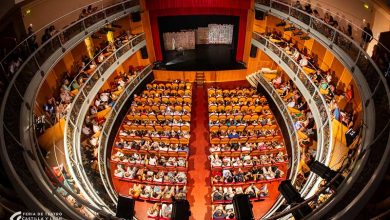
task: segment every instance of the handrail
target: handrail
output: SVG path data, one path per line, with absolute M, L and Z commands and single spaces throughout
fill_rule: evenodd
M 291 115 L 288 111 L 288 107 L 287 106 L 280 96 L 276 91 L 263 77 L 259 72 L 263 72 L 260 69 L 259 71 L 247 76 L 247 80 L 250 81 L 256 80 L 257 84 L 261 84 L 264 89 L 267 90 L 268 94 L 270 95 L 277 105 L 277 107 L 285 120 L 286 124 L 286 126 L 289 132 L 288 133 L 290 137 L 292 152 L 291 167 L 295 167 L 295 163 L 300 160 L 300 153 L 299 142 L 298 137 L 294 128 L 294 121 Z M 296 172 L 298 170 L 294 169 L 290 168 L 291 172 L 290 175 L 289 179 L 291 179 L 293 183 L 295 181 L 297 175 Z M 295 170 L 295 174 L 291 174 L 294 170 Z M 256 74 L 259 77 L 255 77 Z
M 358 30 L 367 34 L 369 34 L 367 32 L 363 30 L 360 26 L 352 22 L 347 19 L 342 18 L 341 16 L 330 10 L 319 6 L 314 6 L 317 8 L 313 8 L 313 3 L 308 0 L 301 0 L 301 1 L 306 3 L 310 3 L 312 7 L 312 10 L 318 8 L 328 13 L 333 14 L 334 17 L 337 17 L 343 20 L 347 24 L 349 24 L 354 27 Z M 289 3 L 285 1 L 275 0 L 256 0 L 255 3 L 256 3 L 272 7 L 270 6 L 272 2 L 276 2 L 280 4 L 287 5 L 291 8 L 305 14 L 309 15 L 308 13 L 303 10 L 297 8 L 293 6 L 293 1 L 290 0 L 290 3 Z M 389 53 L 390 53 L 390 49 L 388 48 L 380 42 L 375 37 L 370 35 L 372 38 L 371 44 L 372 41 L 377 43 L 374 44 L 378 44 Z M 358 43 L 358 41 L 353 39 L 342 32 L 343 31 L 337 30 L 342 33 L 351 41 Z M 333 27 L 329 25 L 329 27 Z M 322 22 L 322 19 L 318 19 L 321 20 Z M 326 24 L 325 22 L 322 23 Z
M 89 202 L 98 201 L 104 204 L 100 197 L 99 198 L 91 188 L 88 181 L 86 181 L 83 175 L 84 170 L 78 166 L 82 166 L 81 160 L 81 156 L 80 149 L 72 149 L 77 147 L 74 142 L 76 138 L 74 138 L 74 132 L 78 130 L 76 122 L 80 108 L 79 104 L 83 103 L 89 92 L 98 80 L 102 75 L 104 71 L 124 53 L 130 50 L 139 43 L 143 41 L 145 37 L 144 34 L 141 34 L 134 38 L 133 38 L 119 48 L 108 57 L 97 67 L 86 82 L 85 82 L 72 102 L 70 109 L 72 109 L 68 112 L 67 119 L 65 125 L 65 131 L 66 135 L 64 136 L 65 154 L 67 165 L 69 167 L 70 173 L 75 180 L 78 187 L 86 194 L 85 189 L 86 189 L 92 194 L 95 199 L 93 200 L 87 196 Z M 84 184 L 88 185 L 84 189 Z M 109 208 L 105 206 L 107 209 Z
M 294 73 L 307 89 L 311 98 L 314 100 L 315 104 L 318 108 L 322 106 L 322 108 L 318 109 L 320 115 L 313 114 L 315 120 L 321 122 L 319 127 L 317 123 L 318 131 L 321 129 L 321 137 L 320 141 L 317 145 L 316 159 L 321 162 L 327 165 L 329 163 L 331 150 L 330 152 L 328 147 L 333 145 L 333 138 L 331 134 L 332 127 L 331 126 L 330 113 L 328 109 L 324 98 L 319 91 L 317 87 L 307 75 L 303 69 L 283 50 L 272 42 L 266 38 L 256 33 L 253 33 L 252 37 L 261 44 L 268 48 L 272 51 L 278 56 L 292 69 Z M 308 179 L 301 191 L 304 196 L 312 194 L 314 189 L 316 188 L 313 184 L 318 186 L 321 180 L 311 174 Z M 318 132 L 316 136 L 319 136 Z M 326 133 L 327 137 L 324 137 Z M 291 68 L 291 63 L 293 65 Z
M 14 117 L 10 112 L 17 113 L 14 115 L 19 115 L 21 106 L 31 111 L 31 102 L 26 100 L 25 92 L 29 85 L 32 78 L 37 78 L 35 74 L 41 70 L 41 76 L 44 77 L 44 72 L 51 63 L 45 62 L 47 58 L 52 57 L 52 53 L 57 52 L 62 47 L 64 53 L 68 47 L 71 48 L 76 41 L 73 36 L 64 36 L 65 31 L 63 31 L 52 37 L 52 43 L 50 40 L 40 47 L 32 54 L 27 59 L 12 77 L 11 81 L 5 93 L 4 99 L 1 108 L 1 120 L 5 123 L 0 127 L 1 135 L 1 140 L 5 153 L 5 144 L 9 142 L 15 145 L 22 146 L 17 151 L 25 151 L 27 147 L 23 147 L 20 143 L 21 134 L 22 130 L 19 126 L 19 118 Z M 94 30 L 96 22 L 102 23 L 104 18 L 106 22 L 107 22 L 115 18 L 128 14 L 129 11 L 136 10 L 138 5 L 130 4 L 134 1 L 129 0 L 104 9 L 97 12 L 89 17 L 93 16 L 95 23 L 91 23 L 90 26 L 81 27 L 82 21 L 72 25 L 65 30 L 67 31 L 76 26 L 79 28 L 76 34 L 80 34 L 83 31 L 90 31 Z M 44 204 L 34 199 L 38 190 L 34 190 L 33 192 L 23 188 L 23 192 L 27 193 L 29 196 L 28 198 L 34 203 L 37 201 L 37 206 Z M 15 181 L 23 187 L 23 178 L 28 178 L 29 174 L 24 176 L 15 177 Z M 68 46 L 63 44 L 63 40 L 59 37 L 60 35 L 64 37 L 68 37 L 67 42 Z M 10 172 L 15 172 L 14 167 L 10 166 Z M 99 13 L 104 15 L 99 17 Z M 24 160 L 22 164 L 21 166 L 24 166 Z M 14 175 L 22 175 L 17 173 Z M 126 13 L 122 14 L 124 10 Z M 40 54 L 37 52 L 43 52 L 44 52 Z
M 279 53 L 282 58 L 283 61 L 288 61 L 291 63 L 293 63 L 295 68 L 294 73 L 298 74 L 298 78 L 303 82 L 305 86 L 308 90 L 313 99 L 316 103 L 319 108 L 321 103 L 324 108 L 320 111 L 322 118 L 321 116 L 321 121 L 323 126 L 320 128 L 324 128 L 324 125 L 327 124 L 331 127 L 329 119 L 331 115 L 329 110 L 327 107 L 326 102 L 324 97 L 320 92 L 317 85 L 313 82 L 311 78 L 306 74 L 302 67 L 297 63 L 281 48 L 268 39 L 258 33 L 253 32 L 253 37 L 256 41 L 257 40 L 268 48 L 269 48 L 276 53 L 273 49 L 275 49 L 280 52 Z M 327 163 L 329 162 L 325 161 L 322 157 L 321 162 Z M 323 146 L 323 143 L 321 143 L 320 146 Z M 315 98 L 318 96 L 319 100 Z M 288 60 L 283 59 L 283 58 L 287 58 Z M 304 73 L 305 74 L 300 74 L 300 73 Z
M 265 79 L 259 72 L 263 72 L 261 69 L 260 71 L 253 73 L 259 77 L 256 77 L 252 74 L 247 76 L 248 81 L 249 79 L 256 80 L 265 89 L 274 100 L 279 110 L 283 114 L 283 118 L 289 118 L 290 124 L 287 124 L 286 123 L 291 142 L 292 158 L 290 170 L 290 175 L 289 180 L 290 178 L 293 184 L 294 184 L 296 180 L 298 168 L 297 167 L 300 160 L 300 149 L 298 136 L 294 128 L 294 120 L 288 110 L 286 104 L 272 85 L 268 82 Z M 284 198 L 279 195 L 276 200 L 270 211 L 278 208 L 284 202 Z
M 62 188 L 74 198 L 81 204 L 87 207 L 95 212 L 99 214 L 103 216 L 107 215 L 94 207 L 89 203 L 85 202 L 82 198 L 58 180 L 57 178 L 51 178 L 54 179 L 55 183 L 59 185 L 57 188 L 60 187 Z M 48 173 L 49 172 L 54 177 L 56 177 L 55 176 L 51 168 L 46 160 L 43 155 L 41 150 L 39 146 L 35 146 L 36 150 L 38 151 L 34 151 L 35 157 L 38 158 L 37 164 L 40 172 L 41 174 L 45 174 L 44 168 L 46 168 Z M 57 192 L 56 188 L 52 183 L 48 176 L 44 175 L 42 175 L 48 185 L 53 193 L 62 200 L 64 200 L 64 198 Z M 38 142 L 37 138 L 34 134 L 34 143 L 37 144 Z M 69 206 L 74 212 L 78 211 L 74 208 Z M 32 124 L 32 129 L 36 129 L 35 124 Z M 62 172 L 61 175 L 63 175 Z
M 343 172 L 348 168 L 351 162 L 349 159 L 344 161 L 343 160 L 343 164 L 339 170 L 338 171 L 335 177 L 333 177 L 331 181 L 328 182 L 323 186 L 313 195 L 306 199 L 302 202 L 301 203 L 292 205 L 289 209 L 284 211 L 281 213 L 276 214 L 265 219 L 270 220 L 275 220 L 285 216 L 300 208 L 304 206 L 310 202 L 314 201 L 316 199 L 324 192 L 334 183 L 341 177 Z M 347 163 L 344 163 L 345 161 L 347 161 Z M 334 194 L 331 195 L 334 196 Z M 328 200 L 330 199 L 329 197 Z
M 358 68 L 363 69 L 373 69 L 379 77 L 378 82 L 371 88 L 372 92 L 372 97 L 374 96 L 379 85 L 381 82 L 384 86 L 387 94 L 389 98 L 388 103 L 390 102 L 390 94 L 387 82 L 380 70 L 376 64 L 361 46 L 348 36 L 339 30 L 333 27 L 326 23 L 322 20 L 315 17 L 299 9 L 294 8 L 287 4 L 276 0 L 257 0 L 257 3 L 269 7 L 269 9 L 276 10 L 283 13 L 287 13 L 287 15 L 296 18 L 292 13 L 292 11 L 298 12 L 303 15 L 306 16 L 306 20 L 297 18 L 301 22 L 307 25 L 315 31 L 319 31 L 319 33 L 325 36 L 330 39 L 331 43 L 330 47 L 337 46 L 346 53 L 340 57 L 348 58 L 353 62 L 348 63 L 350 69 Z M 323 31 L 317 30 L 319 29 L 318 24 L 319 24 L 332 31 L 327 31 L 328 35 Z M 287 11 L 282 9 L 277 8 L 276 6 L 272 7 L 274 2 L 275 3 L 287 8 Z M 359 50 L 352 55 L 348 54 L 354 50 Z M 366 65 L 367 60 L 371 66 Z M 340 36 L 343 41 L 338 40 Z M 347 48 L 342 48 L 343 46 L 347 46 Z M 344 57 L 347 53 L 348 57 Z M 310 34 L 313 31 L 309 30 Z M 305 26 L 301 28 L 306 29 Z M 309 21 L 306 21 L 308 17 Z M 347 45 L 349 41 L 350 45 Z M 354 48 L 351 47 L 353 44 Z
M 374 136 L 379 137 L 384 141 L 388 141 L 389 134 L 383 131 L 388 128 L 389 119 L 384 119 L 381 115 L 388 115 L 390 111 L 390 96 L 388 85 L 383 73 L 363 48 L 343 33 L 320 20 L 302 11 L 285 4 L 275 1 L 265 0 L 263 1 L 257 1 L 256 7 L 274 14 L 283 19 L 288 19 L 308 32 L 338 55 L 344 61 L 344 65 L 349 67 L 352 73 L 356 70 L 360 70 L 371 91 L 370 97 L 365 102 L 363 108 L 370 105 L 375 106 L 375 110 L 370 111 L 371 123 L 366 130 Z M 343 191 L 338 193 L 333 202 L 325 207 L 329 212 L 331 207 L 343 201 L 343 196 L 347 192 L 351 191 L 351 186 L 358 185 L 362 190 L 362 186 L 358 184 L 357 180 L 359 180 L 366 163 L 371 156 L 369 150 L 366 150 L 367 146 L 371 146 L 371 138 L 367 136 L 363 140 L 363 144 L 360 145 L 358 151 L 365 153 L 354 168 L 351 177 L 347 183 L 348 187 Z M 371 175 L 376 175 L 382 172 L 379 170 L 387 160 L 386 156 L 390 151 L 385 149 L 383 157 L 379 160 L 371 161 L 375 167 L 369 170 Z M 362 196 L 361 194 L 367 192 L 367 186 L 365 186 L 363 191 L 353 191 L 355 197 L 349 198 L 350 206 L 357 207 L 357 200 Z M 301 14 L 303 16 L 295 18 L 292 13 L 293 11 Z M 371 180 L 368 184 L 376 188 Z M 367 128 L 367 124 L 364 124 L 363 128 Z M 326 210 L 321 210 L 323 215 Z
M 35 54 L 41 48 L 49 44 L 55 39 L 59 41 L 56 43 L 64 44 L 64 33 L 77 25 L 81 24 L 84 29 L 90 25 L 87 21 L 94 23 L 94 20 L 98 18 L 99 14 L 103 13 L 103 16 L 106 17 L 106 11 L 112 8 L 114 8 L 120 5 L 125 6 L 126 3 L 133 2 L 137 2 L 140 0 L 126 0 L 122 2 L 114 4 L 110 6 L 103 8 L 103 3 L 100 10 L 94 12 L 83 18 L 77 20 L 58 31 L 49 39 L 42 43 L 39 47 L 35 48 L 30 48 L 31 46 L 29 41 L 33 36 L 35 37 L 41 31 L 49 27 L 58 21 L 83 8 L 87 7 L 88 5 L 92 5 L 98 2 L 102 2 L 105 0 L 100 0 L 86 5 L 76 9 L 60 17 L 41 28 L 29 36 L 21 42 L 13 49 L 0 61 L 0 65 L 3 69 L 5 74 L 8 71 L 5 64 L 7 59 L 17 50 L 26 52 L 31 55 Z M 29 61 L 29 56 L 21 66 L 25 63 Z M 7 79 L 11 81 L 13 76 L 11 76 L 11 79 Z
M 316 5 L 314 9 L 312 8 L 313 10 L 317 8 L 318 8 L 324 11 L 333 15 L 333 17 L 336 17 L 340 19 L 346 23 L 347 24 L 349 24 L 356 29 L 362 33 L 365 32 L 367 35 L 368 33 L 357 24 L 354 23 L 349 20 L 342 17 L 340 15 L 333 11 L 320 6 Z M 382 48 L 386 50 L 386 51 L 390 53 L 390 49 L 388 48 L 380 42 L 372 35 L 372 36 L 370 35 L 374 41 L 381 45 Z M 310 1 L 306 0 L 301 0 L 301 1 L 306 3 L 310 3 Z M 291 5 L 293 8 L 293 1 L 291 1 Z M 341 13 L 343 13 L 342 10 Z M 351 40 L 353 40 L 352 37 Z M 363 22 L 362 25 L 364 24 Z M 361 36 L 360 34 L 359 36 Z
M 117 204 L 117 197 L 115 197 L 116 194 L 109 180 L 109 175 L 107 171 L 106 155 L 107 151 L 107 136 L 109 135 L 113 125 L 112 120 L 116 118 L 118 113 L 123 106 L 128 97 L 132 94 L 134 90 L 140 82 L 144 80 L 152 71 L 152 65 L 147 65 L 142 71 L 139 75 L 138 75 L 128 84 L 115 103 L 110 113 L 110 119 L 105 122 L 101 131 L 101 135 L 100 140 L 98 147 L 98 162 L 99 172 L 104 186 L 107 192 L 109 192 L 110 196 L 114 203 Z

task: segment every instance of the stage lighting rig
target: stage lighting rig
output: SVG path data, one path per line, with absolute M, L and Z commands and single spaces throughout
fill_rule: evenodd
M 291 183 L 291 180 L 285 180 L 280 183 L 278 190 L 283 196 L 286 200 L 287 204 L 291 205 L 296 204 L 298 204 L 304 202 L 304 200 L 296 189 Z M 299 208 L 293 211 L 292 210 L 292 214 L 296 220 L 302 219 L 307 215 L 312 212 L 311 208 L 308 204 L 304 204 Z
M 318 175 L 322 178 L 326 180 L 327 183 L 331 182 L 331 180 L 335 178 L 338 172 L 330 169 L 329 167 L 317 161 L 312 161 L 307 163 L 311 171 Z M 341 175 L 339 175 L 330 186 L 331 189 L 336 190 L 339 185 L 341 184 L 344 179 L 345 178 Z

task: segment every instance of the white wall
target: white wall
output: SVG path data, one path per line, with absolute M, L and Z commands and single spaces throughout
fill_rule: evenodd
M 34 31 L 36 31 L 52 21 L 71 12 L 76 9 L 79 9 L 68 15 L 61 20 L 55 23 L 57 30 L 61 29 L 65 26 L 78 19 L 81 12 L 81 7 L 87 6 L 91 4 L 100 8 L 105 5 L 113 4 L 119 0 L 99 0 L 101 1 L 93 0 L 36 0 L 21 7 L 21 10 L 23 15 L 23 19 L 26 29 L 32 23 Z M 31 10 L 29 14 L 26 14 L 27 10 Z
M 390 31 L 390 15 L 387 10 L 386 10 L 380 5 L 374 4 L 374 16 L 372 24 L 372 29 L 374 37 L 374 38 L 379 39 L 379 36 L 381 32 L 385 32 Z M 371 54 L 373 49 L 374 45 L 375 42 L 372 42 L 367 49 L 368 54 Z

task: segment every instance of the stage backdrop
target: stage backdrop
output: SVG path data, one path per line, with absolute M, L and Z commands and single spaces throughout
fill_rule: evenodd
M 247 15 L 250 4 L 250 0 L 146 0 L 146 8 L 149 12 L 151 26 L 153 38 L 153 42 L 156 56 L 156 60 L 163 60 L 157 17 L 162 16 L 194 15 L 226 15 L 239 16 L 239 28 L 236 58 L 237 62 L 243 60 L 243 56 L 247 21 Z

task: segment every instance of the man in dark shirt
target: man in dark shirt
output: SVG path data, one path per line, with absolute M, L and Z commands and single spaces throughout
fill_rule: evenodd
M 370 25 L 371 24 L 367 23 L 366 27 L 364 27 L 362 34 L 362 45 L 365 50 L 367 49 L 368 44 L 372 41 L 373 37 L 373 34 L 371 28 L 370 30 Z

